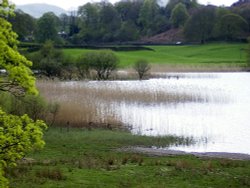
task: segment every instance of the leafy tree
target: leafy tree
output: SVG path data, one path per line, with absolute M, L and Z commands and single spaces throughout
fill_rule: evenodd
M 249 5 L 245 7 L 241 9 L 240 8 L 240 12 L 239 15 L 248 22 L 248 25 L 250 26 L 250 4 L 247 4 Z M 250 27 L 249 27 L 249 31 L 250 31 Z
M 40 50 L 31 57 L 31 58 L 34 62 L 34 68 L 42 72 L 42 74 L 43 74 L 49 77 L 53 77 L 54 76 L 59 77 L 61 72 L 62 66 L 64 60 L 63 53 L 59 50 L 55 49 L 52 41 L 46 41 Z
M 80 78 L 87 78 L 89 77 L 90 67 L 88 60 L 86 60 L 84 55 L 79 56 L 76 60 L 76 67 L 77 67 Z
M 213 38 L 218 39 L 224 39 L 223 36 L 222 32 L 221 34 L 220 32 L 221 20 L 224 15 L 232 13 L 231 12 L 228 8 L 222 7 L 220 7 L 216 9 L 216 19 L 213 30 Z
M 138 39 L 139 35 L 139 33 L 138 29 L 135 24 L 131 21 L 127 21 L 123 22 L 119 31 L 118 36 L 118 40 L 121 41 L 133 41 L 137 39 Z
M 170 20 L 171 20 L 172 23 L 175 28 L 179 28 L 180 26 L 184 26 L 184 25 L 188 19 L 189 17 L 189 15 L 186 8 L 184 4 L 180 3 L 176 5 L 172 11 Z
M 111 42 L 116 40 L 117 38 L 118 32 L 121 25 L 121 19 L 118 13 L 114 7 L 111 3 L 104 2 L 103 1 L 101 5 L 100 16 L 100 25 L 101 35 L 103 36 L 102 39 L 105 42 Z
M 168 16 L 170 17 L 172 12 L 174 8 L 177 4 L 182 3 L 188 10 L 194 8 L 198 6 L 197 0 L 169 0 L 166 6 L 166 11 Z
M 250 68 L 250 37 L 248 37 L 248 41 L 247 54 L 247 67 Z
M 4 176 L 4 172 L 7 167 L 15 165 L 17 160 L 22 158 L 29 151 L 40 148 L 44 146 L 44 142 L 42 139 L 43 134 L 42 131 L 46 126 L 43 121 L 38 120 L 34 121 L 26 115 L 20 116 L 10 115 L 3 111 L 0 106 L 0 187 L 8 187 L 8 180 Z M 12 30 L 11 24 L 5 19 L 9 16 L 13 15 L 14 7 L 9 4 L 8 0 L 3 0 L 0 4 L 0 66 L 4 68 L 8 73 L 6 77 L 0 77 L 0 92 L 7 91 L 15 95 L 24 93 L 25 92 L 37 94 L 37 91 L 35 87 L 35 80 L 29 67 L 33 64 L 17 52 L 17 35 Z
M 96 3 L 88 3 L 78 8 L 78 14 L 80 18 L 79 25 L 80 29 L 80 33 L 79 34 L 82 40 L 83 40 L 86 42 L 92 42 L 98 40 L 100 36 L 100 23 L 99 21 L 100 5 Z
M 136 25 L 139 17 L 139 13 L 141 8 L 143 4 L 143 0 L 137 0 L 129 1 L 131 0 L 127 0 L 123 1 L 120 1 L 115 4 L 115 8 L 119 14 L 121 18 L 122 21 L 134 21 L 132 22 Z
M 248 26 L 249 28 L 247 21 L 245 20 L 240 16 L 232 13 L 233 14 L 228 14 L 224 15 L 221 19 L 220 27 L 220 31 L 221 35 L 223 35 L 226 39 L 227 40 L 234 40 L 238 38 L 245 38 L 247 37 L 243 35 L 248 32 Z
M 156 0 L 145 0 L 140 10 L 139 21 L 142 27 L 142 34 L 145 35 L 149 36 L 153 34 L 154 33 L 155 21 L 156 21 L 155 18 L 159 13 L 159 5 L 158 5 Z
M 215 9 L 212 7 L 204 7 L 199 9 L 190 17 L 190 18 L 187 22 L 184 29 L 184 32 L 186 39 L 193 41 L 198 41 L 203 44 L 204 43 L 210 38 L 212 37 L 214 25 L 215 23 Z
M 115 54 L 112 51 L 108 50 L 101 50 L 99 51 L 94 51 L 86 53 L 84 57 L 84 62 L 89 65 L 91 69 L 95 70 L 97 74 L 97 79 L 100 80 L 108 80 L 112 72 L 116 70 L 118 65 L 118 61 L 119 61 Z
M 36 29 L 36 23 L 35 19 L 28 14 L 25 13 L 20 10 L 16 10 L 15 12 L 15 16 L 14 17 L 10 17 L 9 20 L 12 25 L 13 31 L 17 33 L 18 35 L 18 39 L 23 41 L 26 40 L 33 40 L 33 35 Z
M 134 69 L 138 74 L 140 80 L 144 79 L 143 78 L 146 74 L 151 68 L 147 60 L 142 59 L 140 60 L 139 60 L 135 63 L 134 68 Z
M 36 38 L 37 41 L 42 43 L 48 40 L 54 41 L 58 41 L 59 40 L 58 36 L 58 32 L 57 29 L 59 20 L 57 16 L 53 13 L 51 12 L 47 12 L 49 13 L 45 13 L 42 17 L 38 19 L 37 23 Z

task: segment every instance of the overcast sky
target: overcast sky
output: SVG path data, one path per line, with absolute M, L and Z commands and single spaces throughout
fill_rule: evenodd
M 56 5 L 67 10 L 71 8 L 74 8 L 84 4 L 87 2 L 96 2 L 99 0 L 48 0 L 50 1 L 46 0 L 10 0 L 13 2 L 18 5 L 33 3 L 44 3 Z M 207 5 L 205 4 L 221 5 L 229 6 L 238 0 L 198 0 L 199 3 L 203 4 Z M 113 3 L 119 0 L 108 0 Z M 165 1 L 167 0 L 163 0 L 161 1 Z

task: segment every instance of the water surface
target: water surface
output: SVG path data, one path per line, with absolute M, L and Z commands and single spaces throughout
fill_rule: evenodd
M 151 92 L 156 90 L 176 94 L 184 93 L 193 97 L 193 101 L 177 101 L 170 103 L 159 102 L 150 104 L 136 103 L 121 103 L 115 107 L 116 117 L 126 124 L 132 126 L 132 132 L 136 134 L 155 135 L 165 135 L 170 134 L 180 136 L 185 136 L 194 137 L 197 142 L 194 146 L 173 147 L 170 149 L 178 149 L 186 151 L 205 152 L 233 152 L 250 154 L 250 74 L 246 73 L 196 73 L 176 74 L 172 73 L 170 77 L 168 73 L 167 79 L 155 79 L 144 81 L 140 83 L 136 82 L 115 82 L 109 86 L 118 84 L 123 89 L 145 90 Z
M 73 95 L 69 96 L 65 95 L 58 96 L 54 95 L 57 99 L 68 101 L 78 97 L 79 93 L 74 91 L 75 88 L 84 88 L 83 93 L 79 96 L 86 101 L 92 101 L 97 108 L 96 112 L 98 117 L 104 121 L 108 117 L 114 119 L 131 128 L 132 133 L 157 136 L 162 135 L 172 135 L 188 137 L 192 137 L 196 140 L 196 144 L 192 146 L 185 146 L 171 147 L 171 149 L 176 149 L 195 152 L 224 152 L 243 153 L 250 154 L 250 73 L 170 73 L 162 74 L 160 78 L 141 81 L 110 81 L 100 82 L 96 81 L 82 82 L 65 82 L 61 83 L 62 87 L 72 90 Z M 81 105 L 81 101 L 77 101 L 76 105 Z

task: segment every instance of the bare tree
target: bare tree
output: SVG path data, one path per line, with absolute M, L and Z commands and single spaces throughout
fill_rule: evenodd
M 135 63 L 134 68 L 134 69 L 138 74 L 140 80 L 144 79 L 143 78 L 151 68 L 151 67 L 148 62 L 148 61 L 144 59 L 140 59 L 142 60 L 139 60 Z

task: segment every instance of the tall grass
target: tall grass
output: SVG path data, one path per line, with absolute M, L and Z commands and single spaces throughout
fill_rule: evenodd
M 120 105 L 128 104 L 141 105 L 149 105 L 163 103 L 173 103 L 177 101 L 186 102 L 197 100 L 196 96 L 194 100 L 193 97 L 186 94 L 177 94 L 169 93 L 164 90 L 154 90 L 130 88 L 119 87 L 119 83 L 113 84 L 109 84 L 115 82 L 68 82 L 46 81 L 39 81 L 37 84 L 42 96 L 51 102 L 56 102 L 61 106 L 57 116 L 56 124 L 67 126 L 80 127 L 105 126 L 109 128 L 116 127 L 120 127 L 122 124 L 119 119 L 119 115 L 117 111 Z M 141 84 L 138 80 L 136 84 Z

